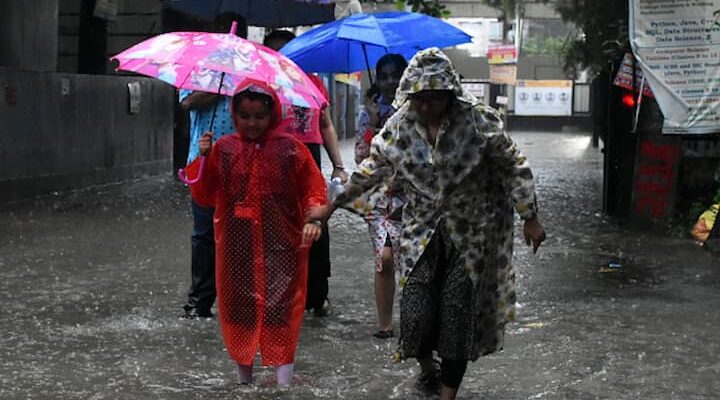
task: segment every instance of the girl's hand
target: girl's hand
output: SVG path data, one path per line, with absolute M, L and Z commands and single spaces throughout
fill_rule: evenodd
M 307 222 L 314 221 L 319 221 L 323 223 L 327 223 L 327 221 L 335 210 L 335 206 L 331 204 L 327 204 L 325 205 L 312 207 L 306 211 L 305 215 L 305 219 Z
M 302 245 L 303 247 L 311 245 L 313 242 L 318 240 L 322 232 L 322 225 L 320 221 L 312 222 L 305 223 L 304 228 L 303 226 Z
M 211 149 L 212 145 L 212 140 L 214 133 L 215 132 L 205 132 L 207 133 L 203 134 L 199 140 L 199 150 L 201 155 L 204 156 L 208 155 Z

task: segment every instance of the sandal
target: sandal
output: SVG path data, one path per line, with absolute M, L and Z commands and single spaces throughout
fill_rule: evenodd
M 387 330 L 380 330 L 374 333 L 373 337 L 380 339 L 386 339 L 393 338 L 394 336 L 394 331 L 391 329 Z

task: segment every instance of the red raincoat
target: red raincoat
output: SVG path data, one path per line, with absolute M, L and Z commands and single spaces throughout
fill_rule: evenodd
M 309 151 L 301 142 L 277 130 L 281 104 L 274 93 L 266 84 L 254 83 L 273 95 L 275 102 L 272 125 L 268 131 L 259 138 L 251 139 L 238 132 L 220 138 L 212 147 L 203 176 L 191 189 L 193 199 L 201 206 L 214 207 L 214 228 L 216 244 L 216 283 L 220 326 L 230 357 L 240 364 L 251 365 L 259 347 L 264 365 L 281 365 L 293 362 L 305 305 L 307 278 L 308 246 L 300 247 L 305 213 L 309 208 L 326 203 L 326 184 Z M 188 171 L 195 176 L 199 161 L 188 166 Z

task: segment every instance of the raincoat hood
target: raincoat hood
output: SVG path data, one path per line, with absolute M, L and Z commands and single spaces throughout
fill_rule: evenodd
M 262 140 L 275 133 L 273 133 L 280 124 L 282 117 L 282 106 L 279 97 L 274 89 L 270 85 L 265 82 L 249 79 L 247 79 L 240 84 L 235 88 L 234 96 L 244 91 L 248 90 L 252 92 L 268 95 L 273 99 L 273 108 L 271 111 L 271 122 L 266 132 L 258 138 L 254 139 L 250 139 L 241 131 L 237 130 L 238 135 L 247 140 Z M 233 99 L 231 110 L 234 124 L 236 116 L 236 107 Z
M 452 91 L 454 96 L 458 101 L 472 105 L 478 104 L 479 100 L 461 87 L 459 76 L 449 58 L 437 48 L 433 47 L 418 52 L 410 61 L 401 78 L 393 105 L 399 111 L 410 95 L 426 90 L 447 90 Z

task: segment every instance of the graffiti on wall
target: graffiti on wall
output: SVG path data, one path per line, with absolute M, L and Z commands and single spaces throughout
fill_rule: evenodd
M 648 138 L 640 141 L 633 185 L 633 208 L 635 216 L 651 219 L 660 219 L 670 217 L 672 213 L 675 195 L 678 169 L 681 153 L 680 143 L 674 141 L 660 140 L 660 138 Z

